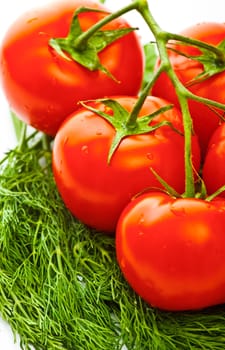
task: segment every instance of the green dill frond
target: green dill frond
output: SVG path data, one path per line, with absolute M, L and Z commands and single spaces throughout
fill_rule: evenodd
M 64 206 L 55 186 L 51 168 L 51 151 L 42 148 L 40 142 L 37 147 L 20 150 L 16 148 L 7 154 L 5 161 L 1 163 L 0 178 L 0 314 L 11 326 L 13 331 L 21 336 L 21 349 L 49 350 L 162 350 L 222 350 L 225 346 L 225 311 L 223 306 L 197 312 L 173 313 L 160 311 L 149 306 L 135 294 L 125 281 L 116 262 L 114 237 L 91 230 L 75 219 Z

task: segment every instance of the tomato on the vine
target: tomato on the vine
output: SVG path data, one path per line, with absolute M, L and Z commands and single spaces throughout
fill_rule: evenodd
M 225 186 L 225 123 L 223 123 L 215 130 L 210 140 L 206 154 L 205 160 L 204 161 L 202 174 L 203 180 L 206 186 L 207 192 L 209 195 L 212 194 L 218 190 L 223 186 Z M 225 190 L 220 194 L 225 197 Z
M 185 184 L 184 163 L 184 142 L 182 118 L 179 111 L 175 107 L 154 117 L 149 124 L 153 127 L 162 122 L 168 122 L 172 125 L 164 125 L 150 132 L 137 135 L 130 135 L 122 139 L 109 162 L 108 157 L 111 146 L 116 134 L 115 128 L 104 118 L 96 113 L 85 108 L 78 109 L 64 121 L 56 135 L 53 150 L 53 170 L 58 189 L 66 205 L 75 216 L 87 225 L 106 232 L 114 232 L 118 218 L 125 205 L 138 193 L 150 187 L 162 187 L 151 168 L 165 181 L 178 192 L 183 193 Z M 138 121 L 165 106 L 168 106 L 168 102 L 162 99 L 148 96 L 140 111 Z M 121 121 L 121 114 L 114 113 L 112 109 L 102 101 L 91 102 L 92 107 L 110 116 L 117 121 Z M 118 102 L 126 111 L 130 112 L 137 101 L 137 97 L 114 97 L 113 100 Z M 193 136 L 193 166 L 198 172 L 200 161 L 200 152 L 197 138 Z
M 99 3 L 86 0 L 75 0 L 71 1 L 62 1 L 28 12 L 17 19 L 10 28 L 3 39 L 0 57 L 0 72 L 3 88 L 11 108 L 19 118 L 36 128 L 50 135 L 54 136 L 64 118 L 77 108 L 77 101 L 98 98 L 115 94 L 123 94 L 136 95 L 140 89 L 143 73 L 143 50 L 138 36 L 135 31 L 131 31 L 127 34 L 117 39 L 102 49 L 103 39 L 94 40 L 99 50 L 98 57 L 101 64 L 111 75 L 107 75 L 104 71 L 99 69 L 91 71 L 76 61 L 67 53 L 58 53 L 49 43 L 50 39 L 67 37 L 70 29 L 75 10 L 84 6 L 92 9 L 108 11 L 104 6 Z M 93 11 L 78 13 L 79 24 L 75 31 L 83 30 L 83 33 L 100 20 L 107 16 L 109 12 Z M 131 27 L 124 19 L 118 18 L 103 26 L 101 30 L 113 32 Z M 92 54 L 90 44 L 83 54 L 82 49 L 77 53 L 88 59 Z
M 225 212 L 225 200 L 217 199 L 210 202 L 202 199 L 190 198 L 174 198 L 167 194 L 160 192 L 150 192 L 141 195 L 129 203 L 122 213 L 118 222 L 116 233 L 116 249 L 118 262 L 125 278 L 134 290 L 146 301 L 151 305 L 161 309 L 174 311 L 179 310 L 193 310 L 207 307 L 225 302 L 225 236 L 224 232 Z
M 168 53 L 171 64 L 178 78 L 183 84 L 187 86 L 190 91 L 199 96 L 213 100 L 220 103 L 225 103 L 225 96 L 224 92 L 225 86 L 225 70 L 219 73 L 198 82 L 193 81 L 197 76 L 203 72 L 203 67 L 202 63 L 198 61 L 185 56 L 181 54 L 197 56 L 201 53 L 199 49 L 195 47 L 187 45 L 183 45 L 178 43 L 169 43 L 168 48 L 170 45 L 173 50 L 168 49 Z M 206 150 L 209 140 L 213 132 L 217 127 L 223 117 L 223 111 L 213 109 L 205 104 L 196 101 L 190 100 L 189 101 L 190 112 L 193 120 L 194 130 L 198 136 L 203 155 Z M 181 32 L 182 35 L 191 38 L 196 39 L 215 46 L 222 42 L 225 38 L 225 23 L 209 23 L 205 22 L 192 26 Z M 177 106 L 179 106 L 179 104 L 174 87 L 166 72 L 163 72 L 155 84 L 152 90 L 152 94 L 166 99 L 172 102 Z M 159 59 L 156 64 L 156 68 L 159 63 Z

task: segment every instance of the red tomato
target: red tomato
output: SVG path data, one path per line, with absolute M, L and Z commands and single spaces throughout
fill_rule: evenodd
M 87 225 L 103 231 L 114 232 L 118 218 L 125 205 L 129 202 L 131 198 L 139 192 L 151 186 L 162 187 L 151 172 L 150 166 L 166 181 L 179 192 L 184 192 L 184 137 L 169 126 L 164 126 L 146 134 L 128 136 L 122 140 L 109 164 L 107 160 L 110 146 L 115 135 L 115 129 L 108 121 L 83 107 L 70 116 L 62 125 L 56 135 L 53 150 L 53 170 L 58 189 L 66 205 L 75 216 Z M 151 124 L 152 125 L 164 120 L 170 121 L 178 130 L 182 131 L 182 119 L 179 111 L 174 108 L 155 117 Z M 139 117 L 148 115 L 163 106 L 168 105 L 167 101 L 158 98 L 148 97 L 145 102 Z M 114 99 L 128 111 L 132 110 L 137 98 L 133 97 L 119 97 Z M 197 139 L 193 136 L 193 163 L 195 168 L 199 169 L 199 148 Z M 113 110 L 101 103 L 96 102 L 94 107 L 111 115 Z
M 210 108 L 200 103 L 190 100 L 189 105 L 195 131 L 198 135 L 200 144 L 203 154 L 205 153 L 209 140 L 214 130 L 216 129 L 220 122 L 219 116 Z M 224 92 L 225 88 L 225 72 L 222 72 L 199 83 L 196 83 L 187 88 L 196 95 L 216 101 L 225 104 L 225 96 Z M 181 34 L 187 37 L 193 38 L 210 44 L 217 45 L 223 40 L 225 39 L 225 23 L 202 23 L 193 26 L 182 32 Z M 185 85 L 203 71 L 203 67 L 202 64 L 196 61 L 177 54 L 176 52 L 168 51 L 170 61 L 175 72 L 181 82 Z M 177 106 L 179 105 L 174 88 L 166 73 L 163 71 L 152 90 L 152 94 L 166 99 L 172 102 Z M 172 47 L 177 50 L 189 55 L 199 55 L 200 51 L 196 48 L 188 46 L 174 45 Z M 223 115 L 223 111 L 217 111 L 222 117 Z M 156 67 L 159 63 L 158 61 Z
M 133 289 L 146 301 L 151 305 L 161 309 L 174 311 L 179 310 L 191 310 L 203 308 L 225 302 L 225 236 L 224 232 L 225 212 L 225 201 L 217 199 L 212 202 L 208 202 L 201 199 L 190 198 L 184 199 L 175 199 L 164 193 L 154 192 L 144 194 L 130 202 L 121 214 L 116 231 L 116 249 L 118 262 L 126 279 Z
M 81 6 L 85 6 L 93 8 L 106 9 L 101 5 L 88 0 L 74 0 L 72 1 L 65 1 L 31 11 L 21 17 L 14 23 L 6 34 L 1 49 L 0 74 L 4 90 L 12 110 L 23 120 L 34 127 L 54 136 L 58 128 L 65 117 L 77 108 L 77 101 L 82 100 L 93 99 L 115 94 L 127 94 L 136 95 L 140 89 L 143 73 L 143 55 L 142 48 L 136 33 L 132 32 L 117 40 L 98 54 L 102 65 L 107 68 L 118 81 L 114 80 L 101 71 L 91 71 L 72 60 L 65 59 L 49 46 L 50 38 L 66 37 L 68 33 L 74 11 Z M 104 17 L 107 13 L 93 12 L 86 12 L 79 15 L 80 26 L 84 32 L 94 24 Z M 112 30 L 130 27 L 121 17 L 104 26 L 104 30 Z
M 208 194 L 212 194 L 221 187 L 225 185 L 225 123 L 221 124 L 214 132 L 212 137 L 211 137 L 203 167 L 203 179 L 205 183 L 207 190 Z M 225 191 L 220 194 L 225 197 Z

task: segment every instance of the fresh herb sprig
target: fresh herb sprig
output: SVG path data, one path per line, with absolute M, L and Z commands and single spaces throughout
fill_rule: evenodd
M 17 147 L 9 152 L 1 164 L 0 173 L 0 314 L 11 326 L 13 331 L 21 336 L 21 348 L 28 350 L 32 345 L 35 350 L 55 350 L 59 349 L 70 350 L 106 350 L 133 349 L 154 350 L 189 350 L 194 349 L 219 350 L 225 346 L 225 311 L 223 306 L 199 312 L 167 313 L 150 307 L 135 294 L 122 277 L 115 256 L 114 237 L 90 230 L 75 219 L 64 206 L 55 186 L 51 168 L 51 150 L 44 147 L 42 142 L 31 142 L 31 136 L 28 136 L 22 150 Z
M 108 349 L 115 341 L 115 321 L 112 316 L 114 305 L 107 307 L 108 300 L 112 300 L 112 293 L 116 296 L 117 292 L 114 286 L 114 279 L 118 285 L 118 269 L 114 258 L 113 239 L 92 233 L 85 227 L 74 219 L 65 208 L 57 193 L 51 171 L 51 152 L 43 149 L 41 143 L 37 148 L 20 151 L 16 149 L 10 152 L 2 166 L 0 180 L 0 210 L 1 214 L 0 229 L 1 234 L 0 239 L 0 308 L 2 316 L 9 322 L 14 330 L 20 334 L 24 348 L 28 348 L 28 344 L 32 344 L 36 349 L 83 349 L 84 343 L 86 349 Z

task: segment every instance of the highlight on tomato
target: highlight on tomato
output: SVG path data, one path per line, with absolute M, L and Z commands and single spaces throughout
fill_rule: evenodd
M 217 199 L 210 202 L 202 199 L 192 198 L 175 198 L 163 192 L 151 192 L 140 195 L 130 202 L 123 211 L 119 219 L 116 231 L 116 250 L 118 263 L 125 278 L 137 294 L 152 306 L 164 310 L 176 311 L 187 310 L 196 310 L 223 303 L 225 302 L 225 236 L 224 232 L 225 212 L 225 200 Z
M 182 118 L 180 111 L 173 107 L 166 101 L 157 97 L 148 96 L 141 109 L 138 118 L 131 122 L 130 117 L 138 98 L 122 96 L 98 101 L 89 102 L 69 116 L 61 126 L 56 135 L 53 148 L 53 171 L 57 187 L 66 206 L 77 218 L 90 227 L 106 232 L 114 232 L 119 217 L 122 210 L 136 194 L 150 187 L 163 188 L 155 173 L 181 194 L 185 189 L 184 142 Z M 194 169 L 198 171 L 200 163 L 200 152 L 197 138 L 193 136 L 192 140 L 193 164 Z
M 32 10 L 21 16 L 13 23 L 3 38 L 0 54 L 0 79 L 7 99 L 11 109 L 18 117 L 35 128 L 48 134 L 54 136 L 65 117 L 77 108 L 78 101 L 103 97 L 108 95 L 121 94 L 136 95 L 140 89 L 143 75 L 143 50 L 139 38 L 133 28 L 122 18 L 118 18 L 106 24 L 88 38 L 81 40 L 81 35 L 109 14 L 108 9 L 99 3 L 86 0 L 66 0 Z M 89 9 L 84 11 L 84 7 Z
M 208 195 L 213 194 L 225 185 L 225 123 L 223 123 L 215 130 L 210 140 L 206 154 L 205 160 L 204 161 L 202 174 L 203 180 L 205 184 Z M 224 191 L 219 194 L 225 198 L 225 191 Z
M 188 45 L 183 45 L 178 42 L 173 41 L 168 43 L 168 53 L 170 62 L 179 80 L 192 92 L 196 95 L 216 101 L 223 104 L 225 103 L 225 96 L 224 92 L 225 86 L 225 60 L 224 55 L 217 56 L 211 51 L 204 50 L 201 52 L 199 48 Z M 203 156 L 206 151 L 209 140 L 213 132 L 224 119 L 223 115 L 223 111 L 210 107 L 205 104 L 193 100 L 189 100 L 189 106 L 191 115 L 193 120 L 194 130 L 198 136 Z M 220 44 L 222 49 L 223 42 L 225 39 L 225 23 L 204 22 L 192 26 L 181 32 L 180 34 L 186 37 L 199 40 L 218 47 Z M 166 72 L 163 72 L 153 87 L 151 94 L 161 97 L 173 102 L 178 108 L 179 104 L 174 87 Z M 204 54 L 203 61 L 199 60 L 201 54 Z M 214 74 L 215 67 L 220 73 Z M 159 64 L 159 59 L 156 64 L 156 69 Z M 202 76 L 204 70 L 208 73 Z

